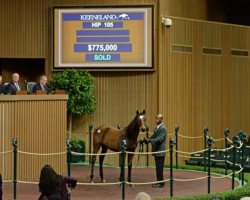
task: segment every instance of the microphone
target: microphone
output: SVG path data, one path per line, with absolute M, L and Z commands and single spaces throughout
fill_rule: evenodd
M 50 89 L 48 90 L 52 89 L 52 91 L 47 94 L 50 95 L 54 93 L 57 88 L 50 85 L 48 88 Z
M 28 84 L 28 82 L 25 78 L 21 76 L 22 79 L 25 84 Z
M 50 95 L 54 93 L 56 91 L 53 91 L 48 94 L 49 95 Z

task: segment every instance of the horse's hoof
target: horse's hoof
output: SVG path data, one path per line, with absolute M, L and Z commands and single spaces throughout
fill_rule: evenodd
M 105 183 L 106 183 L 106 180 L 103 180 L 100 182 Z

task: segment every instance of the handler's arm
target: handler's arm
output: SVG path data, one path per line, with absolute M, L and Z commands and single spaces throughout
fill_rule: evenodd
M 157 144 L 158 143 L 163 143 L 161 142 L 165 141 L 166 136 L 167 132 L 165 128 L 161 130 L 160 134 L 155 137 L 153 137 L 149 138 L 149 143 L 150 141 L 153 146 Z

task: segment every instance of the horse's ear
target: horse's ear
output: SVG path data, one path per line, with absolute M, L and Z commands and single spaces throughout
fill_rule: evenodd
M 137 110 L 136 114 L 139 115 L 139 111 Z
M 143 111 L 143 114 L 145 114 L 145 108 Z

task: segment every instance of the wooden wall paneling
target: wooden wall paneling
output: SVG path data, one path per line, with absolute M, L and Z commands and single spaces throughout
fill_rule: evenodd
M 200 19 L 200 18 L 204 19 L 206 15 L 206 1 L 192 0 L 161 0 L 160 2 L 163 10 L 164 9 L 165 9 L 163 13 L 169 15 L 173 16 L 177 16 L 189 18 L 195 18 Z
M 47 4 L 49 4 L 48 0 L 37 1 L 29 0 L 24 1 L 6 0 L 2 0 L 1 3 L 1 25 L 2 23 L 1 38 L 0 57 L 11 58 L 40 58 L 45 57 L 45 53 L 46 39 L 48 31 L 47 22 L 48 12 L 48 8 Z
M 223 24 L 177 18 L 173 18 L 173 26 L 169 29 L 162 29 L 160 52 L 161 57 L 160 62 L 161 68 L 159 68 L 159 110 L 163 110 L 167 117 L 166 122 L 172 134 L 176 121 L 179 122 L 181 133 L 188 136 L 203 136 L 203 127 L 208 126 L 210 130 L 209 135 L 216 139 L 220 139 L 224 137 L 224 129 L 228 127 L 233 129 L 237 125 L 248 128 L 244 122 L 248 120 L 248 95 L 241 99 L 233 98 L 231 93 L 235 93 L 234 97 L 244 93 L 243 90 L 248 94 L 249 84 L 244 84 L 243 88 L 238 84 L 243 77 L 244 81 L 249 75 L 249 62 L 248 58 L 231 58 L 232 63 L 234 67 L 230 66 L 230 61 L 231 46 L 229 42 L 234 38 L 229 35 L 236 31 L 236 36 L 243 34 L 242 38 L 248 41 L 245 34 L 248 32 L 242 26 L 238 31 L 238 27 L 230 26 Z M 203 137 L 197 141 L 189 140 L 180 139 L 179 148 L 185 151 L 194 151 L 203 149 Z M 171 44 L 177 45 L 190 46 L 193 48 L 192 54 L 177 52 L 171 52 Z M 212 49 L 221 49 L 221 55 L 207 54 L 201 53 L 204 47 Z M 213 145 L 217 148 L 224 147 L 224 141 L 220 141 Z M 248 45 L 244 44 L 240 41 L 239 46 L 235 46 L 234 48 L 242 49 Z M 234 117 L 235 124 L 230 122 L 230 116 L 232 112 Z M 244 113 L 242 106 L 247 110 Z M 231 77 L 235 78 L 232 83 Z M 231 84 L 235 85 L 230 89 Z
M 203 23 L 203 35 L 202 48 L 211 49 L 211 54 L 209 54 L 202 52 L 202 61 L 201 65 L 202 75 L 202 103 L 203 101 L 202 108 L 203 120 L 204 126 L 208 126 L 210 130 L 208 134 L 209 136 L 213 136 L 216 140 L 224 137 L 223 132 L 223 128 L 221 127 L 222 123 L 221 119 L 222 119 L 222 93 L 223 87 L 222 60 L 222 54 L 213 54 L 213 50 L 217 49 L 222 50 L 222 26 L 218 24 L 210 23 Z M 215 143 L 214 146 L 218 145 L 218 143 Z
M 182 134 L 192 134 L 187 132 L 187 130 L 190 130 L 192 118 L 192 114 L 189 109 L 191 105 L 191 81 L 192 71 L 191 69 L 193 57 L 192 53 L 176 52 L 172 52 L 172 45 L 181 45 L 188 46 L 192 47 L 192 35 L 190 31 L 188 31 L 191 27 L 189 22 L 178 20 L 173 20 L 174 26 L 169 29 L 164 29 L 164 34 L 169 34 L 170 36 L 166 39 L 164 38 L 166 42 L 162 48 L 167 48 L 162 50 L 168 54 L 167 59 L 163 59 L 162 65 L 164 66 L 162 73 L 160 71 L 159 83 L 162 87 L 162 89 L 159 93 L 165 101 L 162 105 L 166 116 L 166 120 L 165 121 L 168 127 L 168 134 L 174 134 L 174 127 L 179 124 L 180 130 Z M 187 143 L 180 142 L 179 149 L 184 149 L 182 145 Z M 167 80 L 166 84 L 162 84 L 160 80 Z M 182 140 L 180 137 L 180 141 Z
M 232 89 L 231 96 L 232 102 L 231 107 L 232 115 L 231 122 L 233 129 L 233 134 L 235 134 L 239 132 L 239 130 L 243 130 L 248 132 L 249 133 L 250 128 L 248 123 L 250 119 L 249 112 L 249 94 L 250 90 L 249 85 L 249 67 L 250 67 L 248 58 L 236 57 L 232 57 L 231 60 L 231 66 L 232 70 L 231 79 L 232 84 L 231 85 L 231 91 Z
M 18 150 L 33 153 L 52 153 L 65 152 L 66 148 L 65 144 L 66 138 L 66 99 L 59 96 L 57 101 L 56 96 L 40 96 L 40 97 L 33 95 L 16 96 L 2 96 L 0 101 L 1 127 L 3 134 L 1 142 L 1 151 L 7 151 L 12 150 L 12 139 L 17 137 L 18 146 Z M 20 152 L 18 156 L 17 176 L 18 180 L 38 180 L 39 176 L 40 170 L 44 164 L 51 164 L 59 173 L 66 174 L 66 154 L 60 155 L 52 155 L 46 156 L 25 154 Z M 0 170 L 3 175 L 4 179 L 11 180 L 13 179 L 13 154 L 11 153 L 0 157 L 1 159 L 1 163 Z
M 222 47 L 222 82 L 223 88 L 221 92 L 222 94 L 222 100 L 221 105 L 222 103 L 221 115 L 222 119 L 221 120 L 221 126 L 223 130 L 220 131 L 224 132 L 225 128 L 227 128 L 231 129 L 231 108 L 230 110 L 231 104 L 231 85 L 232 83 L 230 75 L 232 74 L 231 68 L 230 56 L 231 52 L 231 35 L 232 31 L 231 26 L 222 26 L 222 37 L 221 41 Z
M 203 97 L 202 93 L 203 89 L 202 83 L 203 79 L 202 62 L 202 41 L 203 37 L 202 28 L 202 24 L 195 21 L 192 21 L 192 33 L 193 51 L 192 74 L 192 92 L 191 90 L 192 96 L 192 104 L 191 108 L 192 116 L 192 126 L 190 131 L 191 131 L 190 135 L 194 137 L 198 137 L 200 138 L 194 139 L 189 139 L 188 142 L 191 142 L 191 146 L 188 151 L 195 151 L 203 149 L 204 145 L 202 140 L 204 139 L 199 136 L 203 136 L 203 132 L 204 126 L 208 125 L 204 123 L 202 119 L 202 102 Z
M 248 134 L 250 131 L 249 123 L 246 123 L 250 120 L 249 111 L 249 81 L 248 81 L 250 73 L 249 68 L 250 67 L 249 56 L 247 57 L 236 56 L 230 55 L 230 66 L 231 72 L 230 76 L 231 88 L 231 92 L 230 96 L 231 100 L 231 113 L 232 134 L 237 134 L 240 129 L 246 131 Z M 231 29 L 231 37 L 230 39 L 231 49 L 237 49 L 246 50 L 249 52 L 250 48 L 249 37 L 249 28 L 247 31 L 245 27 L 237 26 L 233 26 Z
M 213 21 L 224 22 L 228 21 L 228 17 L 221 5 L 218 1 L 214 0 L 160 0 L 160 6 L 162 11 L 161 14 L 163 15 L 179 17 L 186 18 L 201 20 Z

